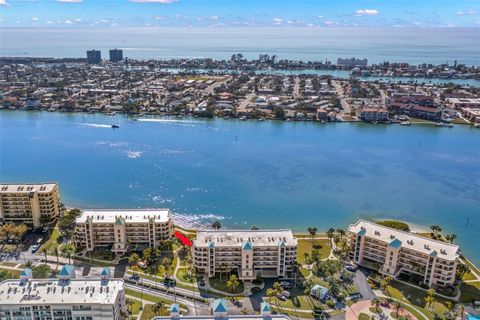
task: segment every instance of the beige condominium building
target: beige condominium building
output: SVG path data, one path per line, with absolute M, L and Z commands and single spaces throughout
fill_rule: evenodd
M 31 270 L 26 269 L 22 272 L 20 280 L 6 280 L 0 283 L 0 319 L 5 320 L 105 320 L 120 320 L 125 319 L 126 309 L 126 301 L 123 279 L 109 279 L 109 272 L 103 271 L 101 278 L 93 279 L 75 279 L 74 274 L 64 266 L 59 274 L 60 279 L 31 279 Z M 72 270 L 72 266 L 67 266 Z
M 419 236 L 409 232 L 405 232 L 366 221 L 360 219 L 357 223 L 350 225 L 348 231 L 352 258 L 355 263 L 366 266 L 380 265 L 379 273 L 396 278 L 403 272 L 420 276 L 424 284 L 430 286 L 446 286 L 454 284 L 459 250 L 459 246 Z
M 105 210 L 101 210 L 84 210 L 81 216 L 76 219 L 76 241 L 79 246 L 89 251 L 99 248 L 108 249 L 116 253 L 124 253 L 129 250 L 130 245 L 138 247 L 157 247 L 163 239 L 168 239 L 172 236 L 173 226 L 169 209 L 111 209 Z
M 41 226 L 42 222 L 50 219 L 54 219 L 60 214 L 61 208 L 61 204 L 58 186 L 56 183 L 46 183 L 42 184 L 0 184 L 0 221 L 4 223 L 23 223 L 37 227 Z
M 226 269 L 237 269 L 240 280 L 254 280 L 258 275 L 264 277 L 288 277 L 290 272 L 293 270 L 296 259 L 297 249 L 297 241 L 293 236 L 291 230 L 250 230 L 234 231 L 236 230 L 214 231 L 209 230 L 207 231 L 197 231 L 197 237 L 193 242 L 192 250 L 194 265 L 199 271 L 203 272 L 209 277 L 213 277 L 218 272 L 222 272 Z

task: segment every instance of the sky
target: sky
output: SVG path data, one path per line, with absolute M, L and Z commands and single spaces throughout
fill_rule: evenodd
M 215 28 L 228 27 L 272 27 L 287 28 L 300 27 L 323 28 L 348 27 L 459 27 L 480 28 L 480 0 L 305 0 L 0 0 L 0 27 L 7 28 L 109 28 L 132 27 L 207 27 Z

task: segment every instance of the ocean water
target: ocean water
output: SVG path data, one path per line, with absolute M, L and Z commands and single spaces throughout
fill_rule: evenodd
M 386 218 L 405 220 L 426 228 L 437 223 L 447 232 L 456 234 L 464 252 L 479 264 L 478 240 L 480 236 L 480 130 L 468 127 L 441 128 L 423 125 L 413 125 L 409 127 L 342 123 L 322 125 L 318 123 L 261 121 L 150 118 L 140 121 L 133 121 L 123 116 L 12 111 L 0 111 L 0 182 L 28 182 L 55 181 L 59 182 L 63 202 L 69 206 L 104 208 L 168 207 L 181 216 L 206 223 L 218 218 L 227 228 L 280 227 L 303 231 L 314 225 L 322 232 L 331 227 L 345 227 L 359 218 L 375 219 Z M 110 128 L 113 123 L 120 125 L 119 129 Z
M 124 49 L 124 56 L 137 59 L 158 58 L 195 58 L 204 57 L 218 59 L 228 59 L 234 53 L 243 53 L 246 58 L 256 58 L 261 53 L 275 54 L 280 58 L 286 58 L 296 60 L 323 60 L 328 59 L 335 62 L 338 57 L 351 57 L 368 58 L 370 62 L 392 61 L 414 63 L 432 63 L 437 64 L 456 61 L 469 65 L 480 65 L 480 41 L 480 29 L 476 28 L 299 28 L 145 28 L 81 29 L 69 28 L 65 29 L 49 28 L 3 28 L 1 32 L 0 56 L 79 57 L 86 57 L 85 51 L 92 48 L 101 49 L 103 58 L 108 58 L 108 49 L 119 48 Z

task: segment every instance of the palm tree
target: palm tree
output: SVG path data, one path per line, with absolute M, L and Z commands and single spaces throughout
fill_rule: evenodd
M 268 290 L 267 288 L 266 294 L 268 298 L 269 302 L 270 304 L 271 302 L 271 298 L 276 296 L 275 290 L 271 288 L 269 288 Z
M 47 265 L 47 258 L 48 248 L 46 247 L 42 247 L 41 252 L 42 253 L 44 253 L 45 257 L 45 265 Z
M 329 228 L 326 233 L 327 236 L 330 242 L 331 243 L 333 236 L 335 232 L 335 229 L 333 228 Z
M 169 278 L 170 270 L 170 269 L 172 265 L 172 261 L 167 257 L 165 257 L 162 261 L 162 266 L 164 270 L 165 276 L 165 278 Z
M 220 221 L 217 220 L 212 223 L 212 228 L 216 230 L 220 229 L 221 228 L 221 224 Z
M 227 281 L 226 285 L 230 290 L 232 293 L 236 292 L 237 289 L 240 284 L 240 283 L 236 275 L 231 275 L 229 280 Z
M 388 295 L 389 295 L 388 288 L 389 284 L 392 279 L 391 277 L 387 276 L 385 277 L 384 277 L 382 281 L 380 287 L 381 285 L 381 287 L 387 294 Z
M 445 237 L 447 241 L 448 241 L 452 244 L 455 239 L 457 238 L 456 234 L 450 234 L 452 235 L 448 235 Z
M 432 306 L 434 304 L 435 300 L 435 298 L 431 296 L 426 296 L 424 299 L 427 307 L 431 312 Z
M 340 236 L 341 241 L 342 240 L 346 233 L 345 230 L 341 229 L 342 228 L 337 228 L 336 231 Z
M 379 308 L 381 301 L 380 303 L 380 298 L 379 300 L 376 296 L 376 298 L 372 299 L 371 304 L 374 308 L 375 307 L 376 312 L 379 313 Z
M 130 265 L 130 270 L 132 270 L 134 276 L 139 270 L 138 264 L 140 260 L 140 259 L 139 255 L 137 253 L 133 253 L 129 258 L 128 261 Z
M 395 311 L 396 318 L 398 318 L 399 313 L 402 309 L 402 306 L 400 302 L 399 301 L 395 301 L 393 304 L 393 308 Z
M 57 267 L 59 264 L 59 251 L 58 246 L 54 246 L 52 250 L 52 253 L 56 256 L 57 262 Z
M 126 298 L 126 302 L 125 300 L 127 307 L 127 308 L 130 314 L 132 313 L 132 306 L 134 303 L 134 301 L 130 298 Z
M 308 227 L 307 230 L 310 235 L 312 241 L 314 240 L 312 239 L 316 236 L 317 230 L 317 228 L 315 227 Z
M 161 300 L 158 300 L 152 307 L 152 311 L 157 315 L 163 316 L 162 315 L 162 309 L 164 308 L 165 304 L 165 302 Z

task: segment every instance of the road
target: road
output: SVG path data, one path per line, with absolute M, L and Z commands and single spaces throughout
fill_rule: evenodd
M 205 93 L 208 94 L 213 94 L 215 89 L 218 87 L 219 87 L 227 81 L 227 79 L 223 81 L 216 81 L 205 89 Z
M 238 111 L 236 112 L 245 111 L 248 106 L 255 95 L 254 93 L 251 93 L 247 95 L 246 98 L 242 101 L 237 110 Z
M 143 293 L 144 293 L 159 297 L 166 300 L 179 302 L 187 306 L 189 310 L 188 315 L 210 315 L 210 304 L 199 302 L 194 302 L 190 300 L 185 298 L 172 296 L 172 294 L 167 293 L 157 290 L 146 287 L 143 287 Z M 124 287 L 138 292 L 142 292 L 142 287 L 140 286 L 125 282 Z
M 343 92 L 342 86 L 338 82 L 338 81 L 333 80 L 332 83 L 339 99 L 344 113 L 350 115 L 351 111 L 350 105 L 349 105 Z
M 293 93 L 294 98 L 298 98 L 300 95 L 300 79 L 301 78 L 297 77 L 296 76 L 294 84 Z

